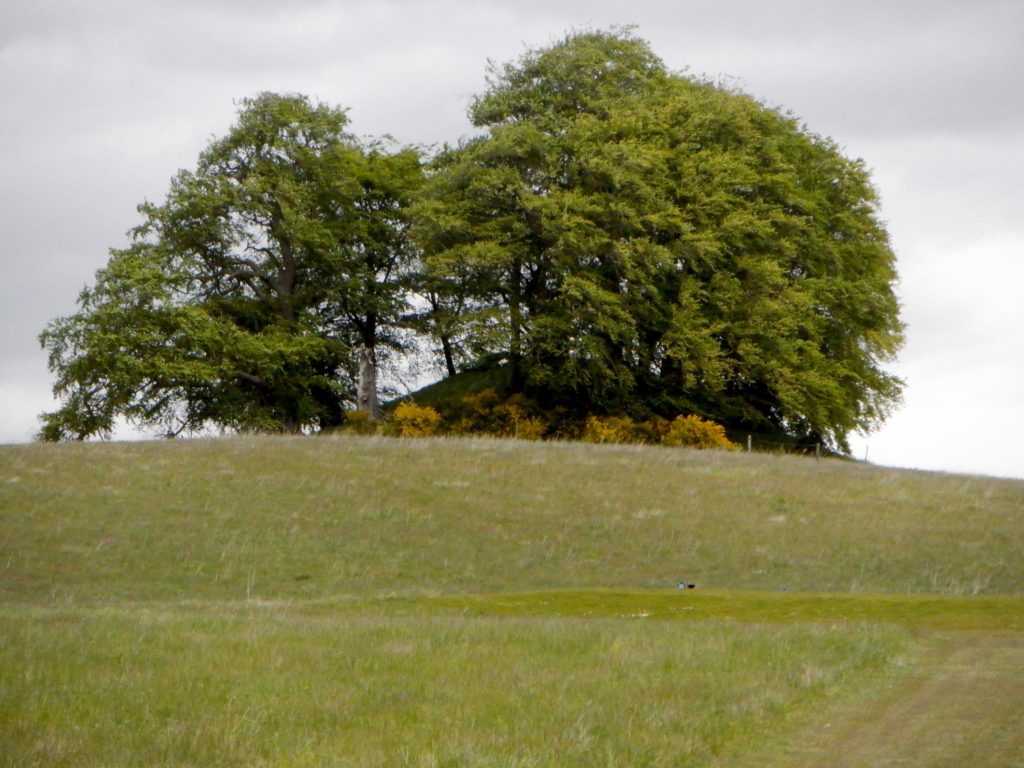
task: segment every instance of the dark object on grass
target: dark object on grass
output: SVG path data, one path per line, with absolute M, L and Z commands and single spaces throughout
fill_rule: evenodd
M 679 590 L 688 589 L 694 589 L 696 585 L 692 583 L 689 583 L 685 581 L 679 581 L 678 586 Z

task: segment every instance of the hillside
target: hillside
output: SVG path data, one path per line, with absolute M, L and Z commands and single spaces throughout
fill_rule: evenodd
M 0 446 L 0 768 L 101 768 L 127 766 L 266 768 L 492 767 L 809 768 L 960 765 L 1006 768 L 1023 752 L 1024 672 L 1023 482 L 881 469 L 846 461 L 627 446 L 478 440 L 338 437 Z
M 321 598 L 350 595 L 461 593 L 585 587 L 633 588 L 670 587 L 683 578 L 705 589 L 1024 595 L 1024 482 L 889 469 L 842 461 L 662 448 L 506 441 L 340 437 L 234 439 L 176 442 L 8 446 L 0 448 L 0 506 L 3 516 L 1 596 L 5 601 L 147 599 Z

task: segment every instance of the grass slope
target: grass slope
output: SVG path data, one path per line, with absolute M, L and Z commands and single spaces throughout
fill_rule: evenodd
M 951 734 L 950 754 L 1001 755 L 1020 754 L 1024 680 L 1011 672 L 1023 649 L 1024 571 L 1020 566 L 1024 482 L 879 469 L 847 462 L 664 449 L 497 441 L 281 438 L 181 442 L 0 447 L 0 766 L 506 766 L 830 766 L 840 752 L 850 765 L 882 764 L 894 754 L 906 765 L 932 765 L 926 745 Z M 986 707 L 957 701 L 954 676 L 965 677 Z M 680 577 L 699 583 L 696 591 L 670 589 Z M 890 716 L 906 728 L 876 726 Z
M 7 600 L 212 599 L 306 599 L 351 594 L 484 592 L 574 587 L 657 587 L 688 579 L 703 589 L 754 589 L 832 592 L 1024 595 L 1024 482 L 893 470 L 840 461 L 657 448 L 484 440 L 400 440 L 384 438 L 278 439 L 0 447 L 0 597 Z

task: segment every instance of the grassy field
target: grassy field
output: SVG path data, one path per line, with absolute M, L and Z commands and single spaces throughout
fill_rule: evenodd
M 883 469 L 844 461 L 632 447 L 480 440 L 403 440 L 372 438 L 268 438 L 177 442 L 0 447 L 0 766 L 764 766 L 881 765 L 894 754 L 906 765 L 945 765 L 929 749 L 968 757 L 977 766 L 1023 765 L 1024 659 L 1024 482 Z M 885 720 L 905 724 L 886 733 L 871 728 Z M 680 579 L 698 584 L 695 590 L 674 589 Z
M 169 599 L 303 599 L 356 594 L 483 592 L 573 587 L 665 587 L 685 578 L 702 588 L 834 592 L 1023 595 L 1024 482 L 884 469 L 834 460 L 700 452 L 679 449 L 483 440 L 281 439 L 0 447 L 0 488 L 4 537 L 0 597 L 6 600 L 89 601 Z

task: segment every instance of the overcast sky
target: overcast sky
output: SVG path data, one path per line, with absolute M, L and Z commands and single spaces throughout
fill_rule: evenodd
M 904 406 L 881 430 L 855 442 L 855 456 L 888 465 L 1024 477 L 1024 0 L 484 0 L 294 0 L 288 3 L 266 0 L 4 0 L 0 5 L 0 397 L 0 443 L 26 442 L 38 428 L 36 415 L 55 406 L 38 334 L 50 319 L 74 312 L 77 294 L 139 219 L 135 209 L 142 200 L 161 200 L 178 168 L 190 168 L 211 137 L 223 135 L 234 121 L 236 100 L 265 90 L 302 93 L 348 109 L 355 134 L 390 134 L 403 143 L 453 142 L 471 130 L 464 114 L 470 98 L 484 87 L 487 59 L 504 62 L 580 28 L 632 25 L 671 69 L 724 78 L 770 105 L 782 107 L 871 167 L 898 260 L 907 344 L 893 369 L 907 380 Z

